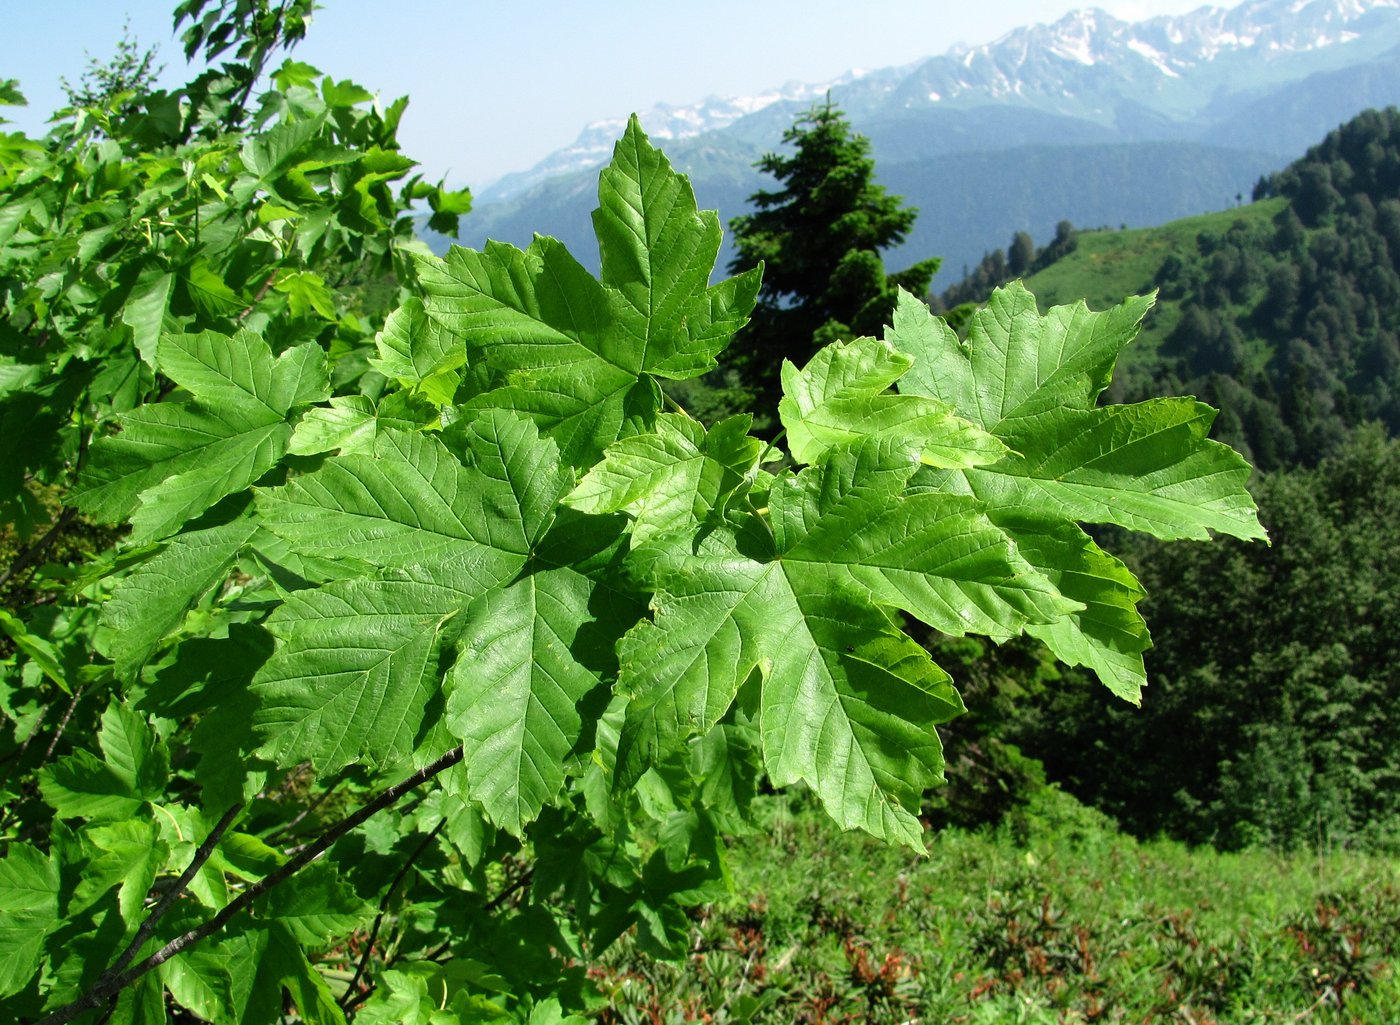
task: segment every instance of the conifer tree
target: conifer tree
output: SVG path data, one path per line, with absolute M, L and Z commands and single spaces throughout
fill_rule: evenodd
M 1007 267 L 1013 277 L 1021 277 L 1030 272 L 1036 253 L 1034 243 L 1030 235 L 1023 231 L 1018 231 L 1014 235 L 1010 246 L 1007 251 Z
M 880 252 L 905 240 L 919 212 L 875 182 L 869 139 L 857 134 L 829 96 L 825 102 L 799 116 L 782 140 L 793 147 L 789 154 L 767 153 L 755 166 L 777 179 L 782 188 L 751 195 L 754 211 L 730 221 L 737 251 L 729 270 L 740 274 L 762 262 L 765 266 L 762 289 L 751 321 L 732 347 L 734 366 L 763 402 L 776 395 L 781 361 L 786 358 L 802 365 L 821 345 L 862 335 L 879 335 L 894 307 L 899 285 L 922 297 L 938 267 L 939 259 L 926 259 L 901 272 L 887 275 Z

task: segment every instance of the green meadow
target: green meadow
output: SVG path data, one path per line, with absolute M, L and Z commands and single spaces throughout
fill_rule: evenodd
M 845 1023 L 1230 1023 L 1339 1022 L 1390 1025 L 1400 1011 L 1400 866 L 1393 859 L 1345 851 L 1286 854 L 1256 850 L 1227 854 L 1163 840 L 1142 843 L 1117 831 L 1107 819 L 1053 790 L 994 829 L 930 833 L 927 858 L 836 829 L 802 795 L 766 797 L 760 805 L 761 828 L 738 842 L 730 858 L 737 896 L 694 914 L 689 949 L 676 960 L 657 962 L 624 944 L 593 971 L 612 1004 L 598 1019 L 607 1023 L 752 1022 Z

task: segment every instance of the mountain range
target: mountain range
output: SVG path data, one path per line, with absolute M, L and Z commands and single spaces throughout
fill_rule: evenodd
M 946 262 L 935 289 L 1022 229 L 1044 242 L 1062 219 L 1080 226 L 1149 225 L 1224 206 L 1248 196 L 1256 179 L 1281 167 L 1326 133 L 1364 108 L 1400 103 L 1400 0 L 1248 0 L 1232 8 L 1204 7 L 1184 15 L 1125 22 L 1094 8 L 1072 12 L 1053 24 L 1021 27 L 984 46 L 956 46 L 945 54 L 899 67 L 850 73 L 830 83 L 791 83 L 758 96 L 709 99 L 691 106 L 658 106 L 640 115 L 644 129 L 690 177 L 702 206 L 717 208 L 726 220 L 744 211 L 748 195 L 770 184 L 751 165 L 765 152 L 776 149 L 794 117 L 828 95 L 871 142 L 880 180 L 922 212 L 892 267 L 933 254 Z M 477 248 L 488 237 L 524 245 L 537 232 L 561 238 L 584 264 L 597 266 L 591 223 L 597 168 L 607 161 L 626 121 L 620 118 L 588 125 L 573 144 L 479 192 L 474 211 L 463 220 L 460 242 Z M 449 240 L 428 237 L 441 250 Z

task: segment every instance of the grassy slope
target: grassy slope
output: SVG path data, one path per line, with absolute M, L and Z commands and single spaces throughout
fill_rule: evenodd
M 1086 231 L 1079 234 L 1076 250 L 1024 282 L 1037 297 L 1043 309 L 1084 299 L 1091 309 L 1100 310 L 1121 302 L 1123 297 L 1151 291 L 1157 270 L 1171 254 L 1190 260 L 1196 253 L 1196 238 L 1202 231 L 1223 234 L 1237 221 L 1271 221 L 1286 205 L 1286 199 L 1275 198 L 1219 212 L 1183 219 L 1153 228 L 1112 231 Z M 1179 320 L 1180 310 L 1174 301 L 1159 301 L 1137 342 L 1124 354 L 1129 366 L 1149 359 Z
M 933 835 L 928 859 L 837 830 L 802 797 L 766 799 L 759 832 L 739 842 L 731 858 L 737 896 L 728 906 L 706 908 L 694 920 L 688 950 L 676 964 L 657 963 L 623 946 L 592 972 L 609 997 L 600 1022 L 794 1022 L 1253 1023 L 1297 1021 L 1393 1025 L 1400 1000 L 1400 868 L 1385 859 L 1345 853 L 1286 856 L 1262 852 L 1223 854 L 1162 842 L 1140 844 L 1115 832 L 1103 817 L 1058 794 L 996 832 Z

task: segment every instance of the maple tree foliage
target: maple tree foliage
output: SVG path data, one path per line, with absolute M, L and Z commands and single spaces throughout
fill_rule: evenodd
M 289 1005 L 307 1022 L 566 1022 L 596 1001 L 582 965 L 629 929 L 643 948 L 667 956 L 686 940 L 685 907 L 725 891 L 725 835 L 743 831 L 760 775 L 777 787 L 806 783 L 838 824 L 922 849 L 919 797 L 944 775 L 937 726 L 964 710 L 953 681 L 900 626 L 906 616 L 953 635 L 1033 636 L 1134 702 L 1143 684 L 1141 587 L 1080 525 L 1106 522 L 1171 538 L 1262 538 L 1240 456 L 1205 437 L 1213 411 L 1187 398 L 1095 405 L 1152 299 L 1093 314 L 1081 304 L 1040 313 L 1023 287 L 1001 290 L 962 341 L 905 292 L 882 335 L 834 344 L 781 371 L 786 448 L 751 437 L 748 414 L 706 427 L 666 403 L 666 387 L 708 372 L 756 306 L 761 268 L 710 285 L 722 230 L 633 119 L 599 179 L 597 278 L 553 239 L 434 256 L 408 237 L 407 203 L 421 199 L 450 219 L 467 197 L 417 180 L 392 140 L 401 107 L 287 61 L 252 125 L 204 140 L 183 121 L 153 150 L 107 119 L 102 142 L 77 125 L 45 143 L 14 139 L 0 154 L 4 416 L 23 416 L 37 394 L 45 431 L 7 500 L 37 521 L 50 501 L 122 530 L 112 545 L 60 564 L 43 561 L 77 517 L 65 511 L 14 560 L 36 600 L 2 614 L 7 768 L 0 884 L 0 1006 L 17 1021 L 163 1021 L 170 1006 L 211 1022 L 274 1023 Z M 391 270 L 399 281 L 389 308 L 371 309 L 358 282 Z M 93 192 L 80 209 L 55 201 L 52 187 Z

